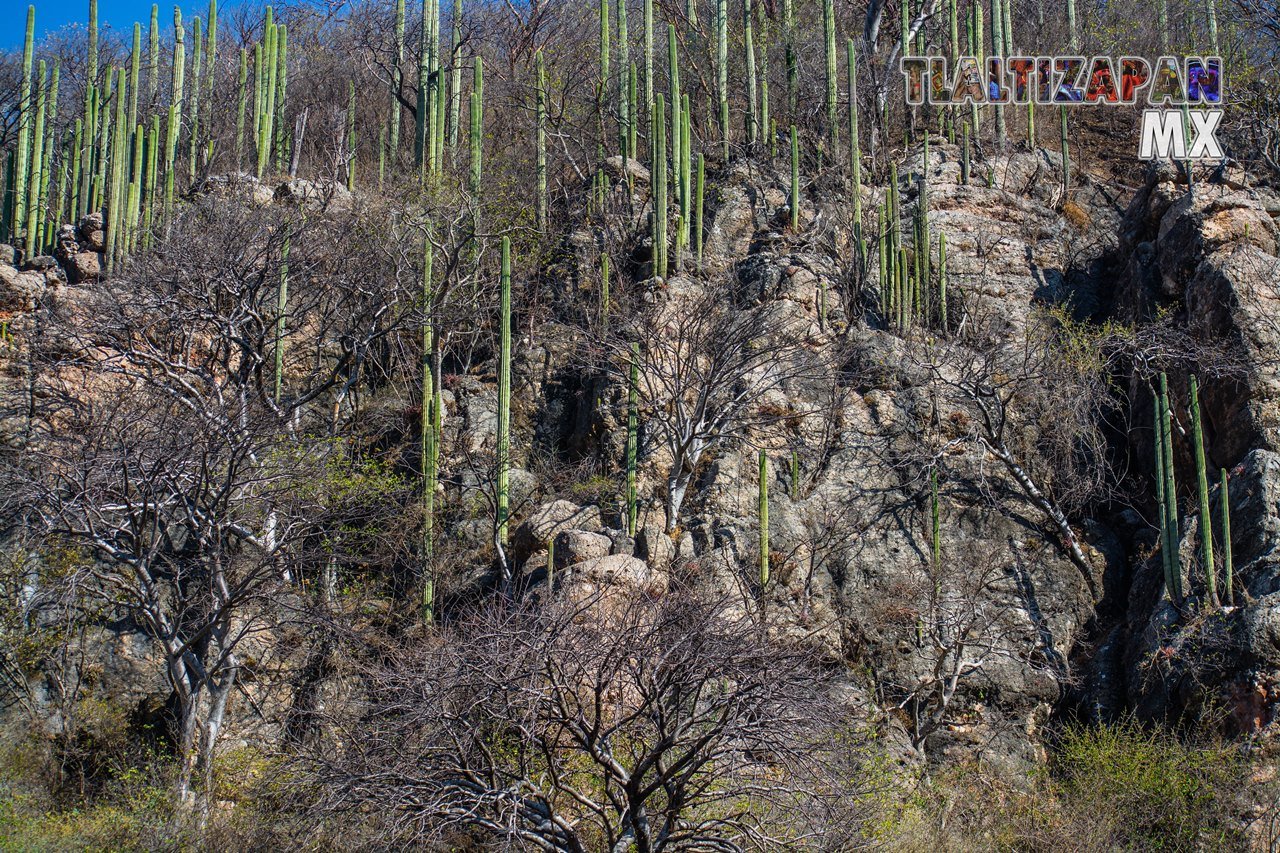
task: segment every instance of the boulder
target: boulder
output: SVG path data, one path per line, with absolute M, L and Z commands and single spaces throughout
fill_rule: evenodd
M 554 558 L 553 567 L 558 571 L 572 565 L 609 556 L 612 542 L 609 537 L 602 534 L 573 529 L 560 531 L 554 538 Z
M 68 276 L 72 283 L 81 283 L 97 281 L 101 274 L 101 255 L 91 251 L 77 251 L 66 258 L 65 265 Z
M 330 212 L 342 212 L 351 210 L 354 199 L 352 193 L 343 185 L 334 181 L 312 181 L 297 179 L 290 179 L 281 184 L 275 189 L 273 197 L 276 203 L 303 206 L 313 210 L 322 210 Z
M 599 509 L 594 506 L 583 507 L 566 500 L 557 500 L 540 506 L 531 512 L 515 530 L 513 540 L 513 553 L 517 562 L 521 562 L 534 552 L 546 548 L 560 531 L 573 530 L 594 533 L 600 532 L 603 528 Z
M 76 227 L 76 233 L 82 249 L 100 253 L 105 251 L 105 236 L 103 215 L 99 212 L 94 212 L 82 218 Z
M 9 265 L 0 263 L 0 310 L 9 311 L 29 311 L 34 309 L 36 302 L 45 292 L 47 285 L 47 279 L 43 272 L 33 271 L 20 271 Z
M 274 198 L 273 189 L 260 182 L 255 176 L 245 173 L 230 173 L 226 174 L 211 176 L 198 185 L 192 193 L 197 197 L 206 196 L 221 199 L 238 199 L 259 207 L 270 205 Z
M 664 569 L 669 567 L 675 559 L 677 547 L 670 536 L 665 533 L 660 525 L 654 524 L 648 524 L 638 532 L 636 543 L 636 556 L 643 560 L 652 568 Z
M 623 555 L 609 555 L 568 566 L 563 570 L 565 579 L 575 599 L 586 599 L 598 594 L 604 594 L 617 591 L 658 595 L 665 593 L 668 585 L 667 575 L 652 569 L 639 559 Z

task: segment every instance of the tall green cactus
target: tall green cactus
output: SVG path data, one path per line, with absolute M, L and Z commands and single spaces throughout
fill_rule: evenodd
M 1164 463 L 1164 492 L 1166 503 L 1163 521 L 1164 537 L 1171 561 L 1173 586 L 1172 594 L 1174 605 L 1180 605 L 1183 597 L 1180 545 L 1181 536 L 1179 519 L 1172 438 L 1173 429 L 1172 416 L 1172 403 L 1168 387 L 1167 375 L 1162 372 L 1159 377 L 1160 399 L 1161 435 Z
M 727 0 L 716 0 L 716 34 L 717 38 L 716 55 L 716 72 L 720 127 L 723 141 L 723 156 L 725 163 L 729 161 L 730 141 L 728 94 L 728 23 Z
M 767 141 L 772 142 L 770 132 L 773 121 L 770 110 L 770 98 L 769 81 L 770 77 L 769 62 L 770 35 L 769 24 L 770 19 L 765 4 L 757 4 L 755 8 L 758 15 L 757 27 L 759 35 L 759 74 L 760 104 L 758 125 L 760 134 L 764 135 Z
M 1068 143 L 1067 111 L 1065 106 L 1060 106 L 1060 138 L 1063 180 L 1063 201 L 1067 200 L 1070 188 L 1070 165 Z
M 141 25 L 135 22 L 133 29 L 132 46 L 130 56 L 128 128 L 136 128 L 138 123 L 139 84 L 141 61 Z
M 999 57 L 1002 63 L 1007 53 L 1007 47 L 1004 43 L 1004 31 L 1002 18 L 1003 12 L 1002 0 L 991 0 L 992 53 L 994 57 Z M 996 104 L 994 109 L 995 115 L 995 125 L 997 145 L 1001 148 L 1005 146 L 1006 134 L 1004 107 L 1000 104 Z
M 545 233 L 548 227 L 549 215 L 549 206 L 547 176 L 547 78 L 542 50 L 540 48 L 535 55 L 536 95 L 536 171 L 537 203 L 536 220 L 539 231 Z
M 473 83 L 471 94 L 470 123 L 470 188 L 473 193 L 479 193 L 483 176 L 483 59 L 478 55 L 474 58 Z
M 744 118 L 745 137 L 748 144 L 756 144 L 759 134 L 759 122 L 756 62 L 753 29 L 751 0 L 742 0 L 744 63 L 746 74 L 746 110 Z
M 288 260 L 290 245 L 290 237 L 286 234 L 281 247 L 276 313 L 276 335 L 274 351 L 274 360 L 275 366 L 273 396 L 274 402 L 278 406 L 281 400 L 283 385 L 285 349 L 285 341 L 287 326 L 287 310 L 289 294 L 289 283 Z
M 947 267 L 946 236 L 945 232 L 940 231 L 939 236 L 939 288 L 938 292 L 940 329 L 945 334 L 948 328 L 947 303 Z
M 606 105 L 610 80 L 610 41 L 611 33 L 609 0 L 599 0 L 599 60 L 600 78 L 597 90 L 597 117 L 600 134 L 599 146 L 601 154 L 605 153 L 606 140 L 604 134 Z
M 629 77 L 630 61 L 629 38 L 626 0 L 618 0 L 616 9 L 618 52 L 618 68 L 617 95 L 619 119 L 619 146 L 623 159 L 624 173 L 626 173 L 627 160 L 635 155 L 630 145 L 633 117 L 629 95 Z
M 1207 468 L 1199 396 L 1199 386 L 1197 377 L 1193 374 L 1190 378 L 1190 403 L 1192 426 L 1193 447 L 1197 474 L 1202 562 L 1205 574 L 1206 590 L 1209 605 L 1215 608 L 1219 606 L 1213 548 L 1213 539 Z
M 766 452 L 762 448 L 758 455 L 759 470 L 758 475 L 758 484 L 759 564 L 759 582 L 762 591 L 768 584 L 770 576 L 768 481 L 768 464 Z
M 853 219 L 854 237 L 858 253 L 857 259 L 860 273 L 866 262 L 866 247 L 863 232 L 862 207 L 861 153 L 858 123 L 858 103 L 856 81 L 856 50 L 854 41 L 851 37 L 847 42 L 847 67 L 848 74 L 850 167 L 853 192 Z
M 639 363 L 640 359 L 639 342 L 632 342 L 631 349 L 628 388 L 627 417 L 627 432 L 625 452 L 626 486 L 626 519 L 628 535 L 634 537 L 636 533 L 638 513 L 637 506 L 638 430 Z
M 460 60 L 460 52 L 462 40 L 463 8 L 463 0 L 453 0 L 451 18 L 451 61 L 450 84 L 450 131 L 449 146 L 456 164 L 460 120 L 462 77 L 462 64 Z
M 347 157 L 346 172 L 346 183 L 348 191 L 354 192 L 356 181 L 357 157 L 356 104 L 356 95 L 355 82 L 351 80 L 348 87 L 348 104 L 346 120 L 346 153 Z
M 389 126 L 388 147 L 393 165 L 396 161 L 399 147 L 401 127 L 401 118 L 400 95 L 403 84 L 403 56 L 405 32 L 405 0 L 397 0 L 395 8 L 393 28 L 392 64 L 389 77 L 389 107 L 388 118 Z
M 610 260 L 608 254 L 602 254 L 600 260 L 601 280 L 600 295 L 600 313 L 602 329 L 607 332 L 610 308 L 610 283 L 611 279 Z
M 26 222 L 26 204 L 29 169 L 28 157 L 30 148 L 30 140 L 35 111 L 31 88 L 35 18 L 35 6 L 28 6 L 22 63 L 22 76 L 19 87 L 19 115 L 15 162 L 15 171 L 12 194 L 14 201 L 12 207 L 13 213 L 9 231 L 16 236 Z
M 23 207 L 25 213 L 24 236 L 24 255 L 29 258 L 38 253 L 38 222 L 40 215 L 39 200 L 47 105 L 47 68 L 45 60 L 39 60 L 35 84 L 34 121 L 31 137 L 31 155 L 28 167 L 29 171 L 24 180 L 26 197 Z
M 166 148 L 164 168 L 165 174 L 164 218 L 166 222 L 171 221 L 174 200 L 177 145 L 182 122 L 185 60 L 184 30 L 180 8 L 174 7 L 174 40 L 172 70 L 172 86 L 165 143 Z
M 509 504 L 510 431 L 511 353 L 511 274 L 510 239 L 504 235 L 501 241 L 499 356 L 498 375 L 497 473 L 497 506 L 496 535 L 499 545 L 505 546 L 508 538 Z
M 787 84 L 788 110 L 788 116 L 791 121 L 796 121 L 798 90 L 798 61 L 795 42 L 795 33 L 794 0 L 783 0 L 783 21 L 785 48 L 785 61 Z
M 798 451 L 792 450 L 790 456 L 790 470 L 789 493 L 790 499 L 794 502 L 799 500 L 800 484 L 800 464 Z
M 800 224 L 800 188 L 799 149 L 798 134 L 796 125 L 792 124 L 790 128 L 791 170 L 790 203 L 790 223 L 792 229 L 798 231 Z
M 644 102 L 643 107 L 652 117 L 655 97 L 654 68 L 654 52 L 655 48 L 654 15 L 653 0 L 643 0 L 643 14 L 644 20 L 643 31 L 644 73 Z M 652 125 L 649 126 L 652 134 Z
M 1162 408 L 1165 402 L 1163 396 L 1158 393 L 1154 395 L 1153 406 L 1155 466 L 1155 482 L 1158 514 L 1160 522 L 1160 548 L 1165 590 L 1170 599 L 1176 601 L 1175 596 L 1176 585 L 1174 576 L 1175 568 L 1174 556 L 1169 538 L 1168 515 L 1168 501 L 1170 497 L 1166 495 L 1166 479 L 1164 445 L 1164 424 Z
M 838 143 L 838 104 L 837 49 L 834 4 L 834 0 L 823 0 L 824 41 L 825 49 L 826 95 L 827 120 L 829 143 L 833 153 Z
M 421 483 L 423 502 L 422 561 L 423 584 L 422 603 L 424 621 L 429 625 L 434 619 L 434 582 L 433 561 L 435 538 L 435 495 L 437 487 L 437 447 L 439 436 L 436 427 L 437 390 L 434 386 L 432 359 L 435 349 L 432 315 L 434 302 L 433 283 L 433 247 L 429 225 L 424 234 L 422 288 L 423 309 L 422 332 L 423 349 L 421 368 L 422 381 L 421 402 L 422 408 L 420 433 Z
M 1230 499 L 1228 483 L 1228 475 L 1226 469 L 1220 469 L 1221 542 L 1223 550 L 1224 586 L 1223 593 L 1223 603 L 1230 606 L 1234 601 L 1233 588 L 1234 580 L 1231 525 L 1230 514 Z
M 695 259 L 698 271 L 701 272 L 703 260 L 703 227 L 704 205 L 705 175 L 705 155 L 700 152 L 697 159 L 697 166 L 693 234 Z
M 191 182 L 195 181 L 197 173 L 198 150 L 200 146 L 200 106 L 202 91 L 204 40 L 202 22 L 200 16 L 194 16 L 192 23 L 193 55 L 192 60 L 192 83 L 190 92 L 189 127 L 188 177 Z
M 158 4 L 152 4 L 148 32 L 148 106 L 153 109 L 156 107 L 156 101 L 159 91 L 160 60 L 159 55 L 160 40 L 159 23 L 159 9 Z
M 262 63 L 255 62 L 255 75 L 261 88 L 260 107 L 257 125 L 257 177 L 261 180 L 265 174 L 274 136 L 275 101 L 276 95 L 276 76 L 278 68 L 278 49 L 276 28 L 273 19 L 273 8 L 267 5 L 265 12 L 264 37 L 262 48 Z
M 930 469 L 930 498 L 931 520 L 931 550 L 932 566 L 935 571 L 941 566 L 940 508 L 937 468 Z
M 282 171 L 287 153 L 288 142 L 291 134 L 285 120 L 285 111 L 287 88 L 287 62 L 288 32 L 285 24 L 279 24 L 277 29 L 276 66 L 274 77 L 276 86 L 272 124 L 275 136 L 272 148 L 274 160 L 273 167 L 276 172 Z
M 667 188 L 667 165 L 665 115 L 666 109 L 664 96 L 659 92 L 655 97 L 651 120 L 653 153 L 652 163 L 653 207 L 653 225 L 652 240 L 653 274 L 655 278 L 665 278 L 667 274 L 667 221 L 668 211 Z
M 248 50 L 241 47 L 240 52 L 237 86 L 237 101 L 235 143 L 235 161 L 237 172 L 243 167 L 243 158 L 245 115 L 248 95 L 247 85 L 248 77 Z

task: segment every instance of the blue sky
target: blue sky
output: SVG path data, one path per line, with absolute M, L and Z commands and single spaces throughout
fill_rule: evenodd
M 88 17 L 88 0 L 36 0 L 36 37 L 38 41 L 45 33 L 57 30 L 69 24 L 86 25 Z M 118 32 L 131 34 L 134 21 L 142 23 L 145 31 L 153 0 L 99 0 L 99 28 L 109 27 Z M 24 0 L 0 0 L 0 49 L 21 48 L 24 34 L 26 13 L 29 3 Z M 203 18 L 207 10 L 207 0 L 179 0 L 185 17 L 198 14 Z M 156 0 L 160 7 L 160 20 L 166 31 L 171 25 L 174 0 Z M 233 0 L 219 0 L 220 10 L 234 5 Z

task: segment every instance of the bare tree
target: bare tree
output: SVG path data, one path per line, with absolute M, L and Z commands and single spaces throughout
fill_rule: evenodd
M 199 207 L 175 227 L 175 239 L 124 275 L 106 284 L 85 304 L 50 313 L 40 346 L 39 393 L 32 441 L 3 470 L 6 496 L 0 508 L 5 522 L 86 551 L 77 581 L 85 596 L 134 619 L 159 645 L 175 700 L 176 798 L 206 816 L 214 753 L 230 697 L 243 671 L 239 647 L 263 629 L 263 604 L 285 596 L 334 552 L 330 528 L 360 531 L 370 516 L 395 519 L 393 487 L 371 488 L 373 477 L 343 480 L 348 489 L 360 485 L 356 502 L 333 490 L 332 480 L 359 472 L 361 463 L 324 433 L 324 409 L 313 404 L 333 394 L 336 406 L 358 381 L 378 381 L 388 340 L 410 312 L 400 306 L 404 297 L 392 251 L 357 263 L 347 253 L 361 235 L 360 220 L 344 228 L 313 221 L 311 236 L 328 238 L 302 244 L 298 230 L 226 203 L 215 221 Z M 294 239 L 290 271 L 308 287 L 282 288 L 281 246 Z M 279 391 L 272 377 L 272 364 L 280 364 Z
M 652 441 L 660 444 L 666 455 L 666 530 L 676 529 L 687 491 L 706 453 L 723 442 L 748 438 L 753 431 L 766 429 L 797 413 L 778 403 L 788 389 L 823 376 L 822 359 L 805 323 L 782 319 L 772 304 L 745 308 L 733 304 L 709 289 L 704 293 L 662 300 L 653 310 L 640 314 L 607 341 L 619 379 L 626 383 L 632 354 L 630 341 L 639 341 L 638 386 L 644 428 Z
M 381 841 L 392 844 L 441 840 L 466 832 L 519 849 L 636 851 L 773 849 L 843 837 L 867 782 L 848 784 L 832 771 L 858 752 L 827 693 L 828 679 L 802 648 L 772 645 L 758 628 L 716 606 L 674 596 L 658 601 L 607 594 L 584 602 L 513 612 L 495 607 L 483 610 L 430 643 L 397 651 L 369 672 L 370 699 L 332 721 L 333 737 L 319 741 L 302 762 L 321 793 L 313 809 L 316 819 L 376 808 Z

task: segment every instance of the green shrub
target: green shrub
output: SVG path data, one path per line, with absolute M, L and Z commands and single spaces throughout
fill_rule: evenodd
M 1229 849 L 1242 845 L 1238 829 L 1232 826 L 1230 807 L 1233 794 L 1243 785 L 1247 768 L 1240 753 L 1228 744 L 1185 744 L 1171 731 L 1126 722 L 1110 726 L 1069 728 L 1062 737 L 1051 763 L 1055 788 L 1066 809 L 1078 819 L 1107 822 L 1115 849 L 1152 850 Z

